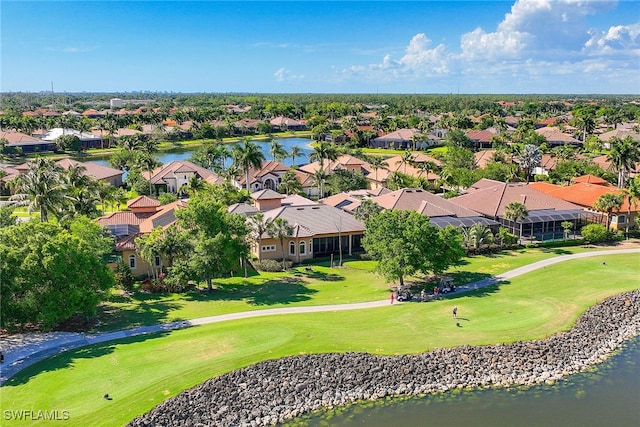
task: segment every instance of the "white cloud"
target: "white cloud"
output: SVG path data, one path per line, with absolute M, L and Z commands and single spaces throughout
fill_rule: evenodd
M 298 81 L 304 79 L 304 75 L 299 75 L 291 74 L 290 70 L 287 69 L 283 67 L 281 67 L 274 73 L 274 77 L 276 81 L 280 82 L 293 81 Z
M 384 55 L 379 63 L 364 65 L 354 65 L 340 70 L 339 74 L 341 81 L 349 78 L 383 82 L 424 80 L 455 75 L 464 77 L 465 82 L 477 81 L 484 85 L 491 80 L 536 85 L 541 88 L 565 85 L 575 87 L 575 80 L 594 81 L 600 80 L 602 86 L 612 89 L 640 83 L 637 70 L 640 53 L 640 22 L 629 25 L 619 25 L 603 30 L 588 28 L 587 16 L 605 12 L 616 5 L 616 1 L 590 0 L 517 0 L 492 31 L 481 28 L 460 35 L 459 54 L 442 44 L 434 47 L 425 33 L 416 34 L 408 43 L 402 56 L 394 58 L 391 54 Z M 620 78 L 629 79 L 624 84 L 614 80 Z

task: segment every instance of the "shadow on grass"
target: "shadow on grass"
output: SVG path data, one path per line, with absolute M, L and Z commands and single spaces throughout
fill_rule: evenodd
M 560 248 L 542 248 L 542 252 L 545 253 L 551 253 L 557 255 L 564 255 L 573 254 L 573 252 Z
M 441 298 L 446 299 L 451 299 L 453 300 L 465 297 L 478 298 L 483 298 L 491 295 L 497 293 L 500 289 L 500 287 L 510 283 L 507 281 L 497 283 L 493 284 L 477 289 L 473 290 L 450 293 L 446 294 Z
M 30 379 L 42 373 L 51 372 L 63 369 L 74 369 L 76 362 L 82 359 L 91 359 L 107 355 L 113 353 L 117 345 L 137 343 L 166 336 L 171 332 L 169 331 L 148 334 L 144 334 L 133 337 L 125 338 L 104 343 L 91 345 L 57 354 L 58 349 L 53 349 L 46 353 L 40 355 L 47 358 L 25 368 L 9 379 L 1 387 L 10 387 L 23 385 L 28 383 Z
M 310 300 L 312 295 L 319 291 L 307 288 L 303 279 L 295 278 L 281 278 L 277 280 L 269 280 L 260 284 L 245 282 L 229 284 L 219 284 L 217 289 L 212 292 L 200 291 L 192 291 L 185 295 L 185 299 L 189 301 L 245 301 L 249 304 L 259 306 L 265 305 L 286 304 Z
M 329 273 L 322 271 L 315 270 L 312 268 L 309 270 L 302 270 L 304 271 L 296 270 L 293 273 L 293 275 L 298 278 L 301 277 L 305 277 L 321 281 L 335 282 L 340 281 L 344 281 L 346 277 L 333 273 Z
M 100 331 L 130 328 L 145 325 L 151 325 L 169 322 L 171 313 L 180 308 L 181 304 L 171 301 L 166 301 L 158 300 L 162 296 L 149 294 L 139 294 L 141 296 L 150 298 L 137 298 L 137 294 L 133 299 L 124 300 L 124 305 L 119 305 L 103 304 L 98 307 L 98 317 L 100 324 L 95 327 L 95 331 Z M 171 321 L 177 320 L 171 316 Z
M 470 271 L 458 271 L 454 272 L 447 273 L 448 276 L 453 278 L 454 284 L 457 286 L 463 285 L 489 279 L 493 276 L 487 273 L 483 273 Z

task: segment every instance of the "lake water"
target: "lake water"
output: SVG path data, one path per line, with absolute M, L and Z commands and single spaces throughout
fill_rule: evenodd
M 474 426 L 560 426 L 564 427 L 607 426 L 640 426 L 640 336 L 628 342 L 622 351 L 604 363 L 597 366 L 594 372 L 575 374 L 553 385 L 543 385 L 527 388 L 492 389 L 446 393 L 418 398 L 392 399 L 364 403 L 308 416 L 297 419 L 286 425 L 317 427 L 322 426 L 340 427 L 353 426 L 382 427 L 447 426 L 465 427 Z
M 308 163 L 308 156 L 313 150 L 310 145 L 314 141 L 310 139 L 293 137 L 291 138 L 275 138 L 283 145 L 285 150 L 289 151 L 292 147 L 296 146 L 300 148 L 303 154 L 295 160 L 297 165 Z M 178 148 L 167 151 L 157 152 L 156 156 L 161 163 L 166 164 L 173 161 L 185 160 L 189 160 L 192 155 L 199 147 L 192 147 L 188 148 Z M 252 141 L 262 148 L 266 160 L 272 160 L 272 156 L 269 153 L 269 147 L 270 141 Z M 108 156 L 92 158 L 90 161 L 109 167 Z M 285 165 L 290 166 L 292 162 L 291 156 L 281 160 Z M 229 153 L 235 144 L 226 144 Z M 231 164 L 230 158 L 225 165 L 228 166 Z

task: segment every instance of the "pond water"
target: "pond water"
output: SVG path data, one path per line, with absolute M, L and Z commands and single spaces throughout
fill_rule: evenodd
M 402 399 L 390 399 L 360 404 L 299 418 L 285 425 L 294 426 L 365 426 L 369 427 L 388 426 L 400 427 L 407 426 L 559 426 L 568 427 L 577 426 L 640 426 L 640 336 L 627 343 L 623 350 L 591 372 L 575 374 L 553 385 L 543 385 L 527 388 L 492 389 L 454 392 Z
M 295 146 L 299 147 L 303 154 L 295 160 L 297 165 L 308 163 L 308 155 L 313 151 L 310 145 L 313 141 L 312 139 L 294 137 L 290 138 L 276 138 L 284 147 L 284 149 L 288 151 Z M 166 151 L 156 153 L 156 157 L 161 163 L 166 164 L 173 161 L 185 160 L 189 160 L 192 155 L 199 147 L 191 147 L 187 148 L 178 148 Z M 270 141 L 252 141 L 262 148 L 266 160 L 271 160 L 272 156 L 269 153 L 269 147 Z M 102 157 L 93 157 L 90 161 L 109 167 L 108 156 Z M 290 166 L 292 162 L 291 156 L 281 160 L 285 165 Z M 229 153 L 235 144 L 227 144 Z M 230 159 L 226 163 L 226 167 L 232 163 Z

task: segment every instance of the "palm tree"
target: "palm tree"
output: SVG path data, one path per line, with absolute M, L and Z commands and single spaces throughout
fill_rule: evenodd
M 152 182 L 153 170 L 162 164 L 151 154 L 147 153 L 143 151 L 139 151 L 134 159 L 135 167 L 138 169 L 144 171 L 148 173 L 149 195 L 153 195 L 153 189 Z
M 481 223 L 476 223 L 470 227 L 470 232 L 471 240 L 473 248 L 477 253 L 484 244 L 490 244 L 493 240 L 493 234 L 488 226 Z
M 180 191 L 185 193 L 192 197 L 193 197 L 199 192 L 203 190 L 207 187 L 207 183 L 198 176 L 194 174 L 194 175 L 189 178 L 188 182 L 181 186 Z
M 519 202 L 515 201 L 510 203 L 505 207 L 504 218 L 517 223 L 520 222 L 519 233 L 519 240 L 523 239 L 522 238 L 522 222 L 529 216 L 529 212 L 525 205 Z
M 609 230 L 610 224 L 611 215 L 614 210 L 619 210 L 622 205 L 623 201 L 623 195 L 621 194 L 606 193 L 599 197 L 594 204 L 593 208 L 598 211 L 606 213 L 606 229 Z
M 39 209 L 41 222 L 48 222 L 48 212 L 55 212 L 62 202 L 63 198 L 64 186 L 62 179 L 63 168 L 52 160 L 38 157 L 31 163 L 28 171 L 24 174 L 20 175 L 10 182 L 16 193 L 9 199 L 17 201 L 19 205 L 27 205 L 30 213 Z
M 334 145 L 330 143 L 322 141 L 313 147 L 313 152 L 309 154 L 309 160 L 319 162 L 321 169 L 324 169 L 324 160 L 328 160 L 328 172 L 331 173 L 330 162 L 338 159 L 338 153 Z
M 324 172 L 322 168 L 320 168 L 314 172 L 312 176 L 313 180 L 316 184 L 318 188 L 318 199 L 319 199 L 323 198 L 324 194 L 324 184 L 326 180 L 327 176 Z
M 272 140 L 269 146 L 270 147 L 269 152 L 272 155 L 273 161 L 280 161 L 285 158 L 288 154 L 286 150 L 285 149 L 283 144 L 277 140 Z
M 540 151 L 538 147 L 532 144 L 525 144 L 522 149 L 518 157 L 519 158 L 520 166 L 523 170 L 525 174 L 525 178 L 527 183 L 529 182 L 530 176 L 533 169 L 540 166 L 542 157 Z
M 611 169 L 615 170 L 618 174 L 618 188 L 623 188 L 625 177 L 635 166 L 636 162 L 640 161 L 640 144 L 632 139 L 630 135 L 622 140 L 616 137 L 611 138 L 610 143 L 611 148 L 606 160 L 611 162 Z
M 413 161 L 413 153 L 408 149 L 407 148 L 403 154 L 402 154 L 401 158 L 401 162 L 404 166 L 404 167 L 403 173 L 406 174 L 407 173 L 406 168 L 407 164 L 411 164 Z
M 373 156 L 368 159 L 368 162 L 373 170 L 374 170 L 374 175 L 377 186 L 378 180 L 378 170 L 381 169 L 388 170 L 388 163 L 384 161 L 385 160 L 381 157 L 377 156 Z
M 270 224 L 270 220 L 266 220 L 263 212 L 259 212 L 255 214 L 248 217 L 247 221 L 252 231 L 252 234 L 258 245 L 258 260 L 261 261 L 261 255 L 262 249 L 261 245 L 262 241 L 262 237 L 269 229 Z
M 289 223 L 286 219 L 279 217 L 270 222 L 269 221 L 267 233 L 270 237 L 278 239 L 280 243 L 282 251 L 282 269 L 285 270 L 286 269 L 285 262 L 285 253 L 284 240 L 289 237 L 293 236 L 294 228 Z
M 250 194 L 250 179 L 249 174 L 251 167 L 256 169 L 260 168 L 262 163 L 265 159 L 264 155 L 259 147 L 259 146 L 247 139 L 245 139 L 242 145 L 235 146 L 232 151 L 232 156 L 237 167 L 245 172 L 247 194 Z
M 633 180 L 630 181 L 628 186 L 624 192 L 625 196 L 626 194 L 628 204 L 627 209 L 626 228 L 625 232 L 628 239 L 629 233 L 629 228 L 631 220 L 631 216 L 632 204 L 634 208 L 637 206 L 640 199 L 640 176 L 636 176 Z
M 295 166 L 295 161 L 296 157 L 298 157 L 302 156 L 303 152 L 301 148 L 297 146 L 293 146 L 289 151 L 289 153 L 288 153 L 292 160 L 292 166 Z

